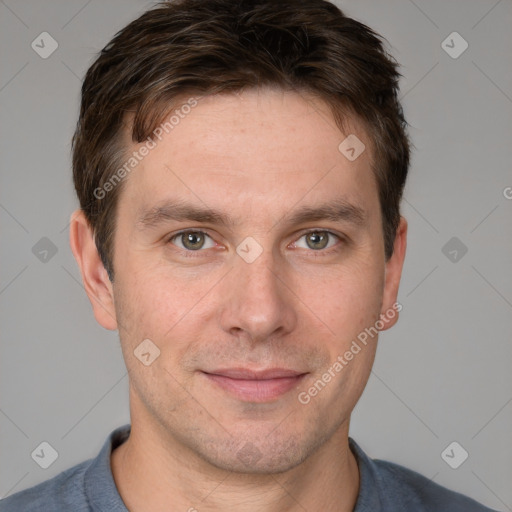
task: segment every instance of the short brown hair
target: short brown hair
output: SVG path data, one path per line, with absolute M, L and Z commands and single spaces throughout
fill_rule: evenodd
M 125 27 L 108 43 L 88 70 L 83 83 L 80 114 L 73 140 L 73 178 L 80 205 L 95 234 L 95 242 L 100 256 L 112 282 L 114 277 L 113 250 L 117 205 L 123 182 L 98 199 L 96 191 L 109 181 L 126 159 L 126 148 L 121 136 L 128 112 L 134 116 L 130 126 L 132 142 L 139 143 L 147 139 L 168 112 L 176 98 L 185 94 L 208 94 L 225 93 L 266 86 L 311 93 L 328 104 L 339 128 L 348 113 L 357 115 L 364 123 L 373 145 L 373 170 L 377 180 L 382 216 L 386 260 L 392 255 L 395 236 L 400 218 L 400 203 L 409 165 L 409 145 L 403 113 L 398 98 L 398 65 L 385 49 L 381 37 L 365 25 L 344 15 L 334 4 L 324 0 L 179 0 L 159 4 Z

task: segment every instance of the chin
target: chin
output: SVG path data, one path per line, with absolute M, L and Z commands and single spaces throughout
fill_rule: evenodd
M 230 439 L 225 442 L 216 442 L 209 446 L 205 446 L 200 450 L 199 455 L 210 464 L 222 470 L 242 474 L 277 474 L 286 472 L 301 464 L 318 447 L 305 443 L 305 437 L 298 436 L 281 439 L 257 439 L 250 437 L 246 440 L 238 440 Z

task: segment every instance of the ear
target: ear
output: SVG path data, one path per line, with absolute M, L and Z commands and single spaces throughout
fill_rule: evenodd
M 407 222 L 404 217 L 400 217 L 400 221 L 395 237 L 393 253 L 389 260 L 385 264 L 385 281 L 383 293 L 383 301 L 380 315 L 380 319 L 384 325 L 381 330 L 386 330 L 393 326 L 398 320 L 399 312 L 402 308 L 401 304 L 397 304 L 397 297 L 406 250 L 407 240 Z
M 70 225 L 70 245 L 74 256 L 79 266 L 84 287 L 93 308 L 94 315 L 98 323 L 105 328 L 111 330 L 117 330 L 117 323 L 114 303 L 113 288 L 98 252 L 94 239 L 94 234 L 82 210 L 78 209 L 71 214 Z

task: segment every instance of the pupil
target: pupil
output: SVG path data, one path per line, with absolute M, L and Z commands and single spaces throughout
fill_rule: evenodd
M 313 245 L 319 244 L 321 245 L 320 248 L 321 248 L 326 245 L 321 243 L 326 240 L 326 236 L 320 233 L 312 233 L 311 235 L 310 233 L 310 238 Z M 314 247 L 317 248 L 319 247 Z
M 189 233 L 186 238 L 187 238 L 187 242 L 189 245 L 196 246 L 195 248 L 197 248 L 197 245 L 201 245 L 200 244 L 201 235 L 197 233 Z

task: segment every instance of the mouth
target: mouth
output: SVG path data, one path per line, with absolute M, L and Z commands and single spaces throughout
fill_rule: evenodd
M 307 374 L 307 372 L 300 372 L 293 370 L 278 368 L 274 368 L 258 371 L 241 368 L 229 368 L 202 372 L 210 382 L 236 398 L 243 401 L 260 403 L 272 401 L 277 399 L 298 386 Z

